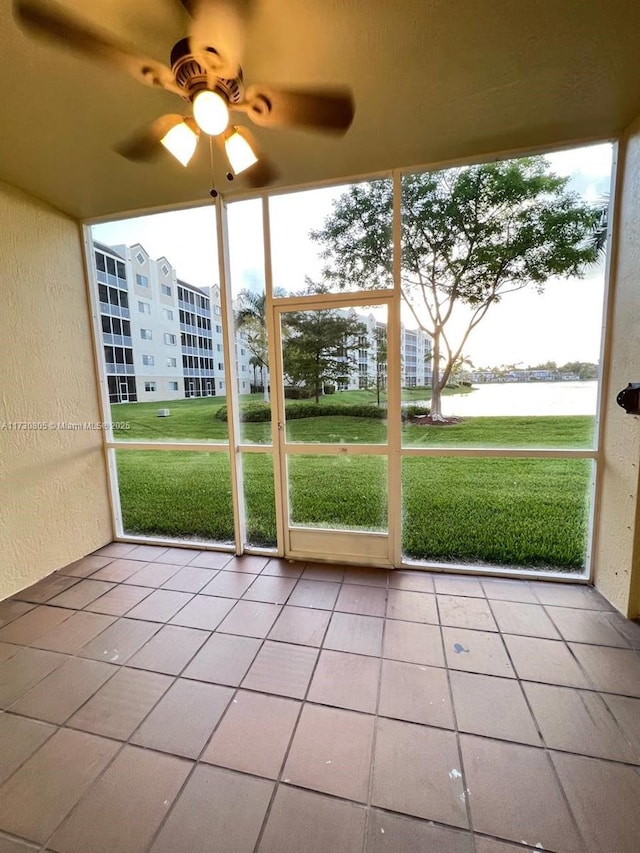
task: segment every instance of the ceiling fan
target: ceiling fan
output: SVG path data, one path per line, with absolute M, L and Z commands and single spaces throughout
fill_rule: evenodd
M 134 47 L 86 23 L 57 4 L 46 0 L 14 0 L 14 13 L 19 24 L 31 33 L 59 43 L 65 48 L 120 68 L 145 85 L 170 91 L 192 105 L 191 115 L 166 114 L 116 147 L 117 152 L 132 161 L 150 161 L 165 148 L 185 167 L 193 156 L 201 133 L 211 136 L 224 152 L 231 168 L 228 180 L 241 173 L 249 187 L 265 186 L 275 178 L 276 171 L 259 151 L 257 144 L 248 127 L 230 122 L 230 113 L 245 115 L 258 126 L 269 128 L 303 128 L 340 134 L 347 131 L 353 120 L 354 106 L 350 90 L 344 87 L 309 90 L 293 90 L 267 85 L 253 85 L 245 88 L 241 66 L 243 37 L 251 0 L 181 0 L 191 19 L 189 36 L 178 41 L 172 48 L 169 66 L 139 54 Z

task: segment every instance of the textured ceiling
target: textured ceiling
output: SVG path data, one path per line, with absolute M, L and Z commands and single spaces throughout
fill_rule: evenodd
M 395 0 L 255 0 L 243 65 L 246 81 L 291 85 L 345 83 L 353 88 L 357 116 L 347 136 L 338 139 L 292 130 L 258 130 L 255 136 L 281 172 L 280 185 L 287 186 L 504 151 L 608 137 L 622 131 L 640 111 L 640 2 L 627 0 Z M 203 143 L 187 170 L 167 156 L 152 165 L 133 165 L 115 154 L 110 146 L 162 113 L 181 111 L 181 102 L 174 95 L 145 88 L 123 74 L 32 39 L 16 28 L 9 0 L 0 0 L 0 49 L 2 122 L 0 132 L 0 178 L 81 219 L 204 200 L 211 185 L 208 149 Z M 172 45 L 186 33 L 187 18 L 178 0 L 64 0 L 64 6 L 137 45 L 141 51 L 166 62 Z M 240 181 L 227 184 L 221 163 L 215 181 L 227 197 L 245 191 Z

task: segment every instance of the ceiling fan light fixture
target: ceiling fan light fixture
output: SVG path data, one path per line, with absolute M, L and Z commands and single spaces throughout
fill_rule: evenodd
M 220 134 L 227 128 L 229 120 L 229 111 L 226 103 L 223 97 L 219 94 L 210 90 L 203 90 L 198 92 L 193 101 L 193 112 L 195 120 L 202 131 L 210 135 L 215 136 Z
M 234 127 L 229 135 L 225 138 L 225 151 L 233 172 L 237 175 L 241 173 L 257 162 L 258 158 L 247 138 L 243 135 L 241 127 Z
M 160 139 L 161 143 L 182 165 L 186 167 L 194 154 L 198 140 L 198 135 L 184 120 L 170 128 L 168 132 Z

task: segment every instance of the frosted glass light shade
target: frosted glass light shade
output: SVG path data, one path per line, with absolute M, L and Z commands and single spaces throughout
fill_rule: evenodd
M 224 99 L 217 93 L 209 90 L 205 90 L 198 93 L 195 97 L 193 103 L 193 112 L 195 120 L 202 131 L 210 135 L 218 135 L 226 129 L 229 119 L 229 113 L 227 105 Z
M 188 164 L 195 151 L 198 140 L 197 134 L 184 122 L 180 122 L 171 128 L 160 141 L 163 146 L 184 166 Z
M 235 174 L 239 174 L 257 162 L 258 158 L 247 139 L 242 134 L 240 129 L 236 128 L 233 132 L 225 141 L 225 150 L 232 169 Z

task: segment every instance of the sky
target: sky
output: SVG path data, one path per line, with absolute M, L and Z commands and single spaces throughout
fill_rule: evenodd
M 583 279 L 549 280 L 542 296 L 533 289 L 507 295 L 501 303 L 493 306 L 467 343 L 463 351 L 476 367 L 512 364 L 526 366 L 553 360 L 560 365 L 570 361 L 599 361 L 604 287 L 604 267 L 602 263 L 588 270 Z M 219 281 L 214 207 L 206 206 L 188 210 L 164 213 L 93 226 L 94 238 L 109 245 L 141 243 L 152 257 L 165 256 L 176 268 L 179 277 L 197 286 L 210 286 Z M 302 290 L 306 275 L 316 280 L 321 279 L 322 261 L 318 255 L 319 248 L 309 237 L 310 231 L 321 226 L 331 210 L 332 202 L 344 190 L 344 186 L 273 196 L 270 202 L 273 283 L 291 292 Z M 260 199 L 230 203 L 228 209 L 231 277 L 233 295 L 243 288 L 262 290 L 264 286 L 264 256 Z M 590 203 L 596 203 L 609 193 L 612 150 L 610 143 L 546 154 L 555 173 L 571 178 L 568 186 Z M 466 325 L 463 319 L 449 327 L 454 339 Z M 402 314 L 408 328 L 416 326 L 407 313 Z

